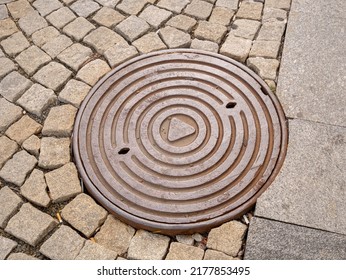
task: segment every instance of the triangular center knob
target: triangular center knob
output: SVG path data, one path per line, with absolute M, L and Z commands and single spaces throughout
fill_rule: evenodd
M 177 118 L 175 118 L 173 117 L 170 122 L 168 133 L 168 140 L 172 142 L 172 141 L 176 141 L 183 138 L 193 134 L 196 131 L 195 128 L 188 124 L 184 122 Z

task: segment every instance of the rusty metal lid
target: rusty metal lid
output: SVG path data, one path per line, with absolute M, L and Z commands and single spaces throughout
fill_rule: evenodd
M 88 191 L 98 202 L 120 219 L 135 227 L 170 234 L 201 232 L 238 217 L 254 205 L 258 196 L 270 185 L 282 165 L 286 152 L 288 135 L 284 113 L 277 99 L 262 80 L 250 70 L 238 62 L 217 54 L 194 50 L 180 49 L 161 51 L 140 56 L 118 66 L 95 85 L 84 101 L 78 113 L 74 129 L 73 150 L 77 166 Z

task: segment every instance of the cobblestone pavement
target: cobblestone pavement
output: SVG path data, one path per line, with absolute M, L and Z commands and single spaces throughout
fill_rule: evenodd
M 0 259 L 194 259 L 243 259 L 244 239 L 251 214 L 245 215 L 241 220 L 229 222 L 207 233 L 170 237 L 132 228 L 111 216 L 89 196 L 82 192 L 82 186 L 71 153 L 71 133 L 78 108 L 91 87 L 106 73 L 119 64 L 139 54 L 170 48 L 192 48 L 217 52 L 237 60 L 247 65 L 262 77 L 275 92 L 280 55 L 291 0 L 262 0 L 250 1 L 242 0 L 138 0 L 0 0 L 0 199 Z

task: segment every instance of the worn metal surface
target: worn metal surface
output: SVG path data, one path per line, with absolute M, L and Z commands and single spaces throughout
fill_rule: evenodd
M 122 220 L 136 227 L 169 234 L 187 233 L 206 230 L 221 224 L 242 214 L 253 206 L 257 198 L 271 183 L 282 165 L 286 152 L 288 138 L 285 117 L 278 101 L 261 79 L 240 63 L 220 55 L 201 51 L 180 49 L 156 52 L 135 58 L 116 68 L 95 85 L 80 108 L 74 128 L 73 149 L 78 168 L 88 190 L 96 200 Z

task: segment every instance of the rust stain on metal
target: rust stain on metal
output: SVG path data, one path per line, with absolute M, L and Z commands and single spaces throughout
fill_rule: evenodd
M 271 184 L 283 163 L 287 146 L 287 129 L 285 117 L 277 98 L 270 91 L 267 85 L 253 72 L 238 62 L 220 55 L 201 51 L 181 49 L 157 52 L 137 57 L 117 67 L 94 86 L 79 110 L 74 129 L 73 150 L 77 165 L 88 192 L 115 216 L 135 227 L 168 234 L 201 232 L 243 215 L 255 204 L 257 198 Z

